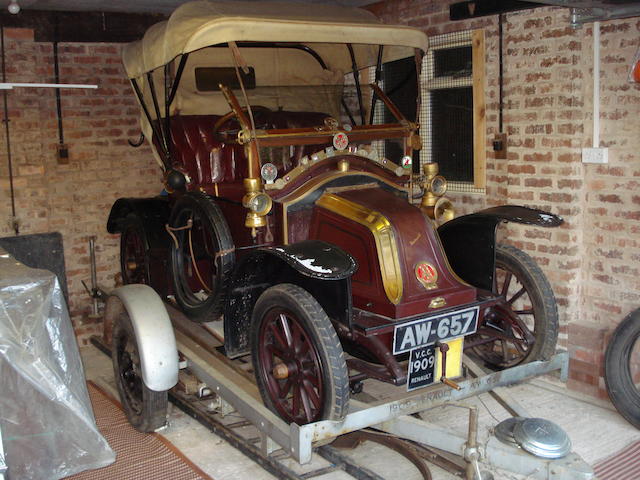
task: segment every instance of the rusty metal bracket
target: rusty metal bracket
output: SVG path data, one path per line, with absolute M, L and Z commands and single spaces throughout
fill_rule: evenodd
M 413 444 L 400 438 L 379 432 L 368 430 L 361 430 L 338 437 L 334 440 L 331 445 L 338 448 L 349 449 L 355 448 L 366 441 L 374 442 L 393 450 L 408 459 L 420 472 L 424 480 L 432 480 L 432 476 L 430 470 L 423 460 L 423 456 L 419 454 L 417 450 Z

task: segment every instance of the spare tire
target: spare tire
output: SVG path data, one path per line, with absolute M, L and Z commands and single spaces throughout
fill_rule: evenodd
M 607 391 L 612 402 L 620 414 L 636 428 L 640 428 L 640 391 L 637 384 L 639 370 L 638 359 L 640 351 L 640 309 L 636 309 L 626 316 L 614 331 L 606 349 L 604 369 L 604 377 Z
M 223 213 L 212 197 L 200 192 L 189 192 L 179 198 L 172 209 L 169 221 L 169 229 L 174 238 L 170 248 L 170 263 L 172 282 L 176 301 L 186 315 L 194 321 L 201 322 L 216 320 L 222 313 L 231 275 L 235 262 L 234 246 L 229 227 Z

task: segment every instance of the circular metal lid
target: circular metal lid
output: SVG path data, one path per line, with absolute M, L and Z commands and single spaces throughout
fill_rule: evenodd
M 513 435 L 517 443 L 525 450 L 539 457 L 552 459 L 564 457 L 571 450 L 571 442 L 566 432 L 556 424 L 550 421 L 539 418 L 528 418 L 515 424 L 513 431 Z
M 496 425 L 494 429 L 494 433 L 497 439 L 506 444 L 514 446 L 520 448 L 520 446 L 517 442 L 514 437 L 513 430 L 517 423 L 519 423 L 526 419 L 522 417 L 512 417 L 501 422 Z

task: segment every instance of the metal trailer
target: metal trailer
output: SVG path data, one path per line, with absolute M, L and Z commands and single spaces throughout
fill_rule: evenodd
M 217 350 L 221 344 L 211 329 L 191 321 L 175 308 L 164 304 L 174 331 L 181 369 L 187 368 L 214 394 L 218 411 L 227 412 L 234 411 L 256 427 L 260 434 L 260 450 L 267 457 L 276 451 L 287 454 L 301 464 L 310 463 L 315 445 L 324 445 L 341 435 L 370 427 L 394 436 L 419 443 L 460 457 L 467 462 L 467 479 L 479 474 L 479 464 L 484 464 L 535 479 L 562 480 L 581 480 L 596 479 L 593 470 L 575 451 L 562 458 L 553 460 L 537 457 L 519 448 L 501 442 L 492 436 L 484 446 L 477 443 L 477 411 L 471 406 L 469 418 L 469 434 L 464 436 L 424 420 L 431 408 L 447 405 L 488 391 L 514 416 L 529 417 L 525 410 L 512 398 L 505 387 L 533 377 L 559 370 L 561 381 L 567 380 L 569 353 L 559 350 L 549 361 L 537 361 L 489 374 L 465 355 L 466 377 L 458 382 L 459 390 L 440 384 L 407 393 L 398 400 L 368 403 L 351 399 L 349 412 L 343 421 L 320 421 L 304 425 L 288 424 L 264 406 L 255 384 L 249 380 L 247 373 Z M 146 322 L 150 312 L 125 300 L 124 305 L 134 325 Z M 137 338 L 137 342 L 151 345 L 155 343 L 152 338 Z M 173 394 L 170 399 L 185 407 L 184 400 Z M 109 298 L 105 316 L 105 324 L 109 323 Z M 109 349 L 98 339 L 93 339 L 96 346 Z M 141 327 L 140 332 L 150 330 Z M 119 295 L 120 300 L 128 295 Z

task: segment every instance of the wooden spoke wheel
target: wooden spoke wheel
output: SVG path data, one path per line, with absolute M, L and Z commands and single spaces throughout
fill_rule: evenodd
M 349 393 L 348 374 L 341 345 L 330 321 L 319 304 L 308 292 L 297 286 L 289 284 L 281 284 L 266 290 L 257 301 L 252 318 L 252 350 L 256 379 L 265 404 L 286 421 L 304 424 L 324 419 L 340 420 L 346 415 Z
M 114 323 L 112 345 L 112 360 L 115 378 L 122 405 L 129 421 L 136 429 L 142 432 L 151 432 L 165 425 L 168 401 L 167 391 L 153 391 L 145 385 L 142 376 L 139 352 L 135 335 L 131 321 L 126 311 L 120 315 Z
M 120 241 L 120 256 L 122 280 L 124 284 L 150 284 L 149 269 L 149 259 L 148 244 L 143 226 L 140 220 L 136 215 L 130 214 L 125 219 L 122 229 Z
M 503 300 L 486 315 L 483 324 L 479 326 L 477 333 L 469 341 L 472 351 L 490 367 L 500 369 L 536 360 L 547 359 L 554 353 L 558 334 L 558 314 L 554 295 L 548 281 L 541 270 L 531 257 L 515 247 L 504 245 L 496 245 L 496 268 L 493 291 Z

